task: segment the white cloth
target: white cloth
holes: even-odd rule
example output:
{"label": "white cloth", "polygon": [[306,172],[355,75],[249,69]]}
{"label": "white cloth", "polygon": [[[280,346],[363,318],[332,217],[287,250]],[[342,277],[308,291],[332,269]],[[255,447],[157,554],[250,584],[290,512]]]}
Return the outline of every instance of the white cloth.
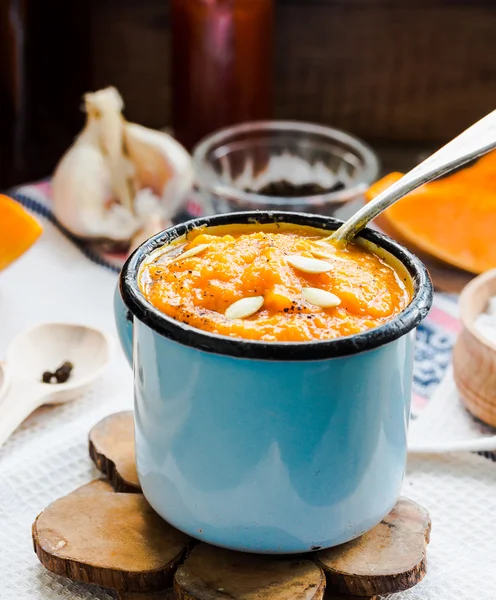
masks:
{"label": "white cloth", "polygon": [[[398,596],[403,600],[496,600],[496,462],[473,453],[452,453],[436,455],[410,455],[403,494],[420,503],[429,510],[432,521],[431,542],[428,547],[428,572],[426,578],[418,586]],[[425,409],[416,420],[411,423],[409,439],[412,445],[431,446],[441,442],[453,442],[482,437],[491,432],[471,418],[461,403],[450,368]]]}
{"label": "white cloth", "polygon": [[[112,596],[108,592],[52,575],[40,565],[32,549],[31,525],[37,515],[51,502],[97,476],[87,454],[87,438],[90,427],[106,415],[132,406],[132,374],[120,350],[116,348],[112,362],[105,374],[85,397],[65,406],[43,409],[29,419],[0,450],[0,600],[109,600]],[[411,457],[403,493],[422,504],[430,511],[433,522],[432,541],[428,551],[429,569],[427,577],[419,586],[396,597],[407,600],[496,600],[496,464],[476,455],[463,454],[432,457]],[[52,226],[44,222],[45,232],[39,242],[20,260],[0,275],[0,358],[10,342],[21,330],[41,321],[73,321],[101,327],[115,336],[112,302],[116,276],[86,259],[69,241]],[[426,422],[423,415],[414,426],[418,432],[423,426],[427,435],[437,436],[444,427],[449,427],[453,398],[446,398],[447,404],[442,410],[444,421]]]}
{"label": "white cloth", "polygon": [[112,361],[103,376],[84,397],[64,406],[43,408],[30,418],[0,450],[0,600],[81,600],[111,598],[108,593],[89,586],[75,584],[47,572],[39,563],[33,551],[31,539],[31,525],[38,513],[54,500],[98,476],[88,456],[87,439],[90,428],[103,417],[117,411],[132,408],[132,374],[118,345],[113,316],[113,294],[117,279],[115,274],[89,261],[69,240],[47,221],[43,221],[44,233],[35,246],[15,264],[0,274],[0,358],[4,356],[7,346],[19,332],[41,322],[76,322],[98,327],[113,335],[115,341]]}
{"label": "white cloth", "polygon": [[[494,429],[470,417],[460,398],[454,381],[452,367],[450,366],[427,406],[423,409],[418,418],[411,422],[409,433],[409,448],[434,448],[438,446],[451,447],[456,446],[459,442],[480,440],[489,438],[493,439],[495,435]],[[496,471],[496,461],[492,464]],[[493,457],[496,459],[496,452]]]}

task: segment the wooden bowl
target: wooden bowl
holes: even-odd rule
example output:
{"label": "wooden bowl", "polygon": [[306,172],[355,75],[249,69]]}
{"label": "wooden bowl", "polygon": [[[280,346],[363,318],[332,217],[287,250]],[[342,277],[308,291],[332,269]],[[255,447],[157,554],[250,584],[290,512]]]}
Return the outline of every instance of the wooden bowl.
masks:
{"label": "wooden bowl", "polygon": [[460,316],[463,327],[454,348],[453,358],[454,378],[459,392],[468,410],[477,418],[496,428],[496,345],[481,335],[475,327],[475,321],[478,315],[486,310],[489,298],[496,295],[496,268],[475,278],[464,289],[460,297]]}

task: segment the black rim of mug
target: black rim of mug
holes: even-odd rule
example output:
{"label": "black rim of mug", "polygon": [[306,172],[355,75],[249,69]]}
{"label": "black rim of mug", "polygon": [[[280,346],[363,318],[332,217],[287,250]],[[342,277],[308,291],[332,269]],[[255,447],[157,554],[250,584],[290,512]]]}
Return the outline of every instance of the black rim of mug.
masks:
{"label": "black rim of mug", "polygon": [[384,235],[367,227],[359,236],[379,246],[402,263],[412,278],[413,288],[413,297],[409,305],[390,321],[380,326],[362,333],[330,340],[319,340],[307,342],[267,342],[228,337],[203,331],[173,319],[162,313],[147,301],[139,289],[138,274],[143,260],[156,249],[171,242],[197,227],[253,223],[264,224],[283,222],[298,225],[302,225],[331,231],[337,229],[342,222],[334,218],[308,214],[277,211],[249,211],[206,216],[177,225],[155,235],[140,246],[127,260],[120,274],[120,292],[124,303],[133,316],[159,334],[183,345],[203,351],[237,358],[284,361],[322,360],[353,355],[374,349],[398,339],[416,327],[425,317],[431,308],[433,297],[433,288],[427,269],[418,258],[396,242]]}

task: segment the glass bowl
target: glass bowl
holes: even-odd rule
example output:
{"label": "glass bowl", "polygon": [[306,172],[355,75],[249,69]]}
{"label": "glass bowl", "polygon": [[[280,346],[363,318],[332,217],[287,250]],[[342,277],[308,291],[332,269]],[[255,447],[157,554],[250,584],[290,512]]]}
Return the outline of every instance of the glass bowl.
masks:
{"label": "glass bowl", "polygon": [[373,150],[360,140],[341,130],[305,122],[287,121],[260,121],[240,124],[219,130],[200,141],[193,151],[193,158],[198,189],[207,205],[207,209],[213,213],[263,209],[283,210],[331,215],[346,203],[360,197],[373,181],[377,179],[379,171],[379,161]]}

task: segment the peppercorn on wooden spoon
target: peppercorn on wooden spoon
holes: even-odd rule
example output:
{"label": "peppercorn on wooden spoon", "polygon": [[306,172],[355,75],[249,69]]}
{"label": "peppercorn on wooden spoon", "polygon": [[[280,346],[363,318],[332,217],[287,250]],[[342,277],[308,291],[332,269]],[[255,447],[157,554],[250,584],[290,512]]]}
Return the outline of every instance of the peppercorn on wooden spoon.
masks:
{"label": "peppercorn on wooden spoon", "polygon": [[[94,328],[76,324],[56,323],[46,323],[34,327],[15,338],[8,349],[7,356],[0,375],[0,447],[20,424],[35,410],[45,404],[61,404],[72,400],[83,394],[103,370],[109,361],[111,353],[111,342],[106,333]],[[56,376],[55,372],[65,363],[71,363],[60,370]]]}

